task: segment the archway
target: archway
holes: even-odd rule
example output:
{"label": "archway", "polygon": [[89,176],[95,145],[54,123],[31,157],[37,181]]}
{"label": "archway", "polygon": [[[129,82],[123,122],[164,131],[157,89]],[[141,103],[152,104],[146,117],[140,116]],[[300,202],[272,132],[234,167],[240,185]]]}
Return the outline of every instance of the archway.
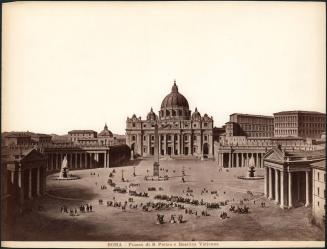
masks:
{"label": "archway", "polygon": [[204,143],[203,146],[203,157],[206,158],[208,157],[209,149],[209,147],[207,143]]}
{"label": "archway", "polygon": [[131,144],[131,160],[135,159],[134,158],[134,154],[135,144],[133,144],[135,143]]}

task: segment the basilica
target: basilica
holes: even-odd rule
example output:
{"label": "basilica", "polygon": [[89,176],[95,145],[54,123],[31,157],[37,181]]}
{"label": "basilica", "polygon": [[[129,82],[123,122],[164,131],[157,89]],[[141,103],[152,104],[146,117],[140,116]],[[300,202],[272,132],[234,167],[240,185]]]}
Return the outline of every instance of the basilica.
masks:
{"label": "basilica", "polygon": [[213,158],[213,118],[204,113],[203,117],[197,109],[192,113],[189,108],[189,104],[187,100],[179,91],[175,81],[170,93],[164,98],[161,104],[161,108],[157,116],[152,107],[145,120],[139,117],[134,114],[130,119],[128,116],[126,123],[126,143],[131,149],[133,155],[144,156],[153,156],[155,153],[155,124],[158,124],[159,144],[159,155],[164,156],[187,156],[201,158]]}

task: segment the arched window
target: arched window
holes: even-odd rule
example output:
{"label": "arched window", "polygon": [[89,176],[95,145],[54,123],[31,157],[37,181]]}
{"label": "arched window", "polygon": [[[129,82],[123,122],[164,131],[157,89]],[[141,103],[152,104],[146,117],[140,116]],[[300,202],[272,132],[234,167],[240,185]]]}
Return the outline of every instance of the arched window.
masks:
{"label": "arched window", "polygon": [[170,111],[168,110],[166,110],[166,116],[170,116]]}
{"label": "arched window", "polygon": [[176,116],[176,111],[174,110],[172,110],[172,116]]}

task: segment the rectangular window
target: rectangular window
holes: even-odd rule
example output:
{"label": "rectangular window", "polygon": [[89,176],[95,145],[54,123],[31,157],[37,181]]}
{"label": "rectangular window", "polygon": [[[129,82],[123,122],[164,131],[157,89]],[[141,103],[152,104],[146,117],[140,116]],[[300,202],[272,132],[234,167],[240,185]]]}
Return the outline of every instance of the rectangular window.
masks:
{"label": "rectangular window", "polygon": [[207,141],[207,136],[205,134],[204,139],[204,141]]}
{"label": "rectangular window", "polygon": [[197,136],[194,136],[193,139],[195,142],[197,140]]}
{"label": "rectangular window", "polygon": [[204,123],[204,127],[207,127],[207,123]]}
{"label": "rectangular window", "polygon": [[151,136],[151,140],[153,141],[154,140],[154,136]]}
{"label": "rectangular window", "polygon": [[317,173],[317,179],[319,182],[320,179],[320,175],[318,171]]}
{"label": "rectangular window", "polygon": [[146,141],[146,136],[143,136],[143,140]]}
{"label": "rectangular window", "polygon": [[319,197],[320,193],[320,190],[318,186],[317,190],[317,194]]}

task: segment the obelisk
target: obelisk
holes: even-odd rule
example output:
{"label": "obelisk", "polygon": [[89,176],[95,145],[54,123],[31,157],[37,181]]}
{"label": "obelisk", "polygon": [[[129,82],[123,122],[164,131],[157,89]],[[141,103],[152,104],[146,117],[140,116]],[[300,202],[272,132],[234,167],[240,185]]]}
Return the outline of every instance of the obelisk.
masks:
{"label": "obelisk", "polygon": [[154,133],[154,157],[153,172],[153,176],[155,176],[159,177],[159,138],[158,129],[158,125],[159,124],[155,123],[154,128],[155,128]]}

